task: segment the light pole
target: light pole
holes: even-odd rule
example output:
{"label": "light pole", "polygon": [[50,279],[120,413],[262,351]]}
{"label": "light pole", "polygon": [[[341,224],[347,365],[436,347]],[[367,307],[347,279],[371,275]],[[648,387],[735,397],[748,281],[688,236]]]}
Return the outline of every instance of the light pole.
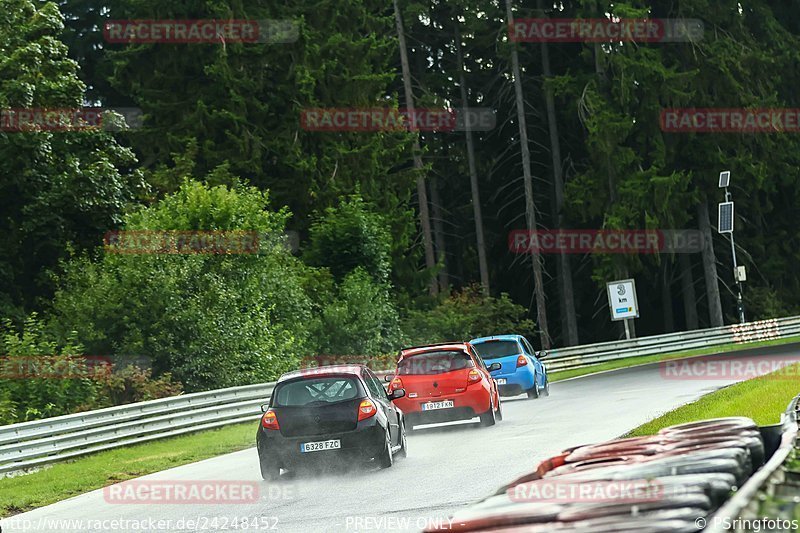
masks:
{"label": "light pole", "polygon": [[718,231],[720,234],[729,233],[732,253],[734,279],[737,285],[737,313],[741,324],[745,323],[745,314],[742,293],[742,286],[741,282],[746,280],[745,266],[739,267],[737,265],[734,236],[734,203],[732,200],[732,194],[727,190],[730,183],[730,171],[721,171],[719,177],[719,187],[725,189],[725,202],[720,203],[718,207]]}

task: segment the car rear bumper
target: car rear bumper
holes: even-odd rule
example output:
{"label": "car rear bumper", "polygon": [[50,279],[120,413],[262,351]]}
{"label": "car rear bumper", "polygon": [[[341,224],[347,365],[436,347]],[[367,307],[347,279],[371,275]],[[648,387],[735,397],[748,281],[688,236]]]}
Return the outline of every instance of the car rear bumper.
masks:
{"label": "car rear bumper", "polygon": [[[451,421],[469,419],[480,415],[488,410],[490,403],[489,392],[485,389],[476,387],[475,390],[468,390],[460,393],[444,394],[439,397],[411,398],[407,396],[393,401],[395,405],[401,409],[410,425]],[[426,411],[422,411],[422,405],[429,402],[438,402],[451,399],[455,405],[451,408],[439,409]]]}
{"label": "car rear bumper", "polygon": [[506,379],[506,384],[498,384],[498,392],[503,396],[511,396],[521,394],[534,387],[534,380],[533,375],[529,372],[520,372],[506,373],[499,372],[491,374],[495,380],[500,379]]}
{"label": "car rear bumper", "polygon": [[[367,460],[376,456],[384,449],[386,441],[386,430],[375,418],[360,422],[356,429],[348,432],[288,437],[281,435],[280,430],[267,430],[261,427],[258,434],[257,444],[259,455],[264,454],[272,461],[278,462],[283,468],[300,463],[319,461],[326,461],[333,457],[357,460]],[[341,440],[341,448],[337,449],[308,452],[301,452],[302,443],[325,441],[329,440]]]}

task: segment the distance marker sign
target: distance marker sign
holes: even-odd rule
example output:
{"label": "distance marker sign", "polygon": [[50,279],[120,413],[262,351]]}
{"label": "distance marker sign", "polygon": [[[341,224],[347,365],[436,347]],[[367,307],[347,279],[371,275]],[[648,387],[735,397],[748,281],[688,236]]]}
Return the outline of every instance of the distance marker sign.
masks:
{"label": "distance marker sign", "polygon": [[611,317],[613,321],[639,317],[638,305],[636,297],[635,283],[633,279],[626,279],[607,283],[607,289],[611,313]]}

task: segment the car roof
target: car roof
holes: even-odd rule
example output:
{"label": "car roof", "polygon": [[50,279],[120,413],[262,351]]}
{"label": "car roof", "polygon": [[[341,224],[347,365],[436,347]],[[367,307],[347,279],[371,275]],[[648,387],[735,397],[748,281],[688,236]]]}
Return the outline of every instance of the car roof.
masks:
{"label": "car roof", "polygon": [[300,377],[306,377],[310,378],[319,376],[332,375],[338,375],[347,374],[357,376],[362,376],[367,366],[362,364],[341,364],[339,365],[332,365],[306,368],[285,373],[278,379],[278,383]]}
{"label": "car roof", "polygon": [[518,334],[506,334],[502,335],[499,335],[483,337],[473,339],[469,341],[472,344],[476,344],[483,343],[489,341],[520,341],[523,336]]}
{"label": "car roof", "polygon": [[402,349],[400,352],[401,357],[414,356],[423,353],[437,351],[456,351],[456,350],[469,352],[468,351],[469,342],[458,341],[454,342],[440,343],[411,347]]}

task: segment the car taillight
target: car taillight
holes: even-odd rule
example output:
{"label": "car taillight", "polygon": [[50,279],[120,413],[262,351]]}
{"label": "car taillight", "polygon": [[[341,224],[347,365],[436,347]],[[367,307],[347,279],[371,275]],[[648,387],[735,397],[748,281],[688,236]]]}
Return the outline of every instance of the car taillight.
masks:
{"label": "car taillight", "polygon": [[481,381],[481,375],[479,371],[474,369],[473,369],[469,371],[468,378],[468,384],[472,384]]}
{"label": "car taillight", "polygon": [[390,383],[389,386],[389,390],[390,392],[394,390],[403,388],[403,384],[401,379],[399,377],[395,377]]}
{"label": "car taillight", "polygon": [[364,399],[360,404],[358,410],[358,421],[364,420],[373,416],[377,413],[377,409],[374,403],[368,399]]}
{"label": "car taillight", "polygon": [[267,429],[276,430],[280,429],[279,423],[275,411],[269,410],[262,416],[262,426]]}
{"label": "car taillight", "polygon": [[516,366],[519,367],[526,366],[528,363],[527,359],[522,355],[520,355],[517,360]]}

